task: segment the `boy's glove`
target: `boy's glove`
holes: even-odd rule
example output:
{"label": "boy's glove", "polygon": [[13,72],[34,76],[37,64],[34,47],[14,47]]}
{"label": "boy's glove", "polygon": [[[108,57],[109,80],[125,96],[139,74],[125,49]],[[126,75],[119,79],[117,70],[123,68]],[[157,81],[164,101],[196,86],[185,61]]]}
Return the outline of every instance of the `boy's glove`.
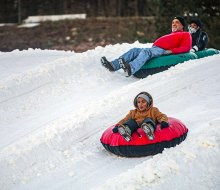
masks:
{"label": "boy's glove", "polygon": [[162,121],[161,124],[161,129],[163,129],[169,127],[169,123],[164,121]]}
{"label": "boy's glove", "polygon": [[118,125],[116,125],[112,130],[113,133],[117,133],[118,131]]}

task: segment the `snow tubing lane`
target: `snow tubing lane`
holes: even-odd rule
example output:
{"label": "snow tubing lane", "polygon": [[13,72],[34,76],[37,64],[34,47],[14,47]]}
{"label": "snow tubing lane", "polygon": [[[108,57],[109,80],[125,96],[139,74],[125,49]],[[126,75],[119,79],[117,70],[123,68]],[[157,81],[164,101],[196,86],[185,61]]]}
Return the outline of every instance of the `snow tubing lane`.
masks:
{"label": "snow tubing lane", "polygon": [[141,69],[134,74],[135,77],[140,78],[146,78],[147,76],[155,74],[163,71],[166,70],[172,66],[174,66],[178,64],[192,59],[196,59],[205,57],[210,56],[216,54],[220,53],[219,52],[218,50],[211,48],[201,51],[199,51],[195,53],[190,52],[188,53],[172,55],[167,55],[151,59],[144,64]]}
{"label": "snow tubing lane", "polygon": [[102,135],[100,140],[105,149],[115,154],[120,156],[131,157],[136,157],[154,155],[160,153],[165,149],[163,148],[168,148],[173,147],[185,140],[188,130],[184,124],[179,120],[174,118],[169,118],[168,117],[170,126],[167,128],[161,130],[159,123],[157,126],[156,130],[154,134],[155,136],[154,140],[150,141],[142,129],[140,128],[135,132],[132,134],[132,138],[130,142],[125,141],[123,137],[118,133],[114,133],[113,134],[112,129],[115,125],[106,129]]}

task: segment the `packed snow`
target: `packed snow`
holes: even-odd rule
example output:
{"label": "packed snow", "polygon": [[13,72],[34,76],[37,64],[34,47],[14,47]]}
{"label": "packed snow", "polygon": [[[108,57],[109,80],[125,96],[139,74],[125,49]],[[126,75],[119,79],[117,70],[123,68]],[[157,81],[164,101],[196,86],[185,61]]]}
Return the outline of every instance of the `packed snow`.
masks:
{"label": "packed snow", "polygon": [[[125,78],[122,71],[111,73],[100,65],[100,58],[105,55],[110,61],[133,47],[150,47],[152,44],[143,44],[136,42],[132,44],[117,44],[104,47],[98,47],[83,53],[77,53],[70,51],[58,51],[34,49],[29,49],[24,51],[0,52],[0,190],[58,190],[63,189],[68,190],[72,189],[89,190],[168,190],[172,189],[185,190],[216,190],[220,189],[220,70],[220,54],[200,59],[187,61],[168,70],[148,77],[144,79],[138,79],[134,77]],[[120,157],[106,151],[100,142],[100,138],[105,129],[119,121],[133,108],[133,98],[141,91],[148,91],[154,97],[154,105],[169,116],[179,119],[189,128],[188,138],[179,145],[165,150],[160,154],[152,156],[136,158],[130,158]]]}

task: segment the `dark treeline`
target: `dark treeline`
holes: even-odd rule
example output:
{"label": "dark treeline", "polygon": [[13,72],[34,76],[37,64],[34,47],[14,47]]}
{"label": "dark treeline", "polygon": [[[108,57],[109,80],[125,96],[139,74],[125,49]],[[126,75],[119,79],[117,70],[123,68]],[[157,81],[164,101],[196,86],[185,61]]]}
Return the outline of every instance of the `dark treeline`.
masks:
{"label": "dark treeline", "polygon": [[112,17],[142,16],[150,16],[161,17],[179,14],[180,15],[190,16],[191,15],[196,15],[204,17],[209,16],[211,17],[220,16],[220,0],[156,0],[79,0],[23,0],[1,0],[0,5],[0,22],[18,22],[19,18],[24,19],[29,16],[40,15],[69,14],[86,13],[88,17],[95,17],[99,16]]}
{"label": "dark treeline", "polygon": [[170,22],[174,15],[183,15],[188,20],[192,17],[199,17],[204,22],[206,31],[208,32],[211,40],[215,43],[220,44],[220,0],[0,0],[0,23],[12,23],[10,22],[18,23],[25,19],[29,16],[42,15],[73,14],[86,13],[87,17],[126,17],[137,16],[144,17],[149,16],[154,17],[156,30],[160,36],[161,35],[170,31]]}

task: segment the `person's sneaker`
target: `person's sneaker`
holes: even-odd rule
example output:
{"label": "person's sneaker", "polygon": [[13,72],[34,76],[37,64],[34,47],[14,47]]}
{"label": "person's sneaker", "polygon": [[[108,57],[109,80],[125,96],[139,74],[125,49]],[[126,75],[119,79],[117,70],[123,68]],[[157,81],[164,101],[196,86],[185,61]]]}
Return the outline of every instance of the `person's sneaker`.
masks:
{"label": "person's sneaker", "polygon": [[128,126],[124,125],[119,125],[118,127],[118,131],[123,138],[127,141],[130,141],[131,139],[131,131]]}
{"label": "person's sneaker", "polygon": [[120,67],[124,70],[126,77],[132,76],[131,75],[131,68],[130,64],[126,63],[124,59],[123,58],[119,58],[119,63]]}
{"label": "person's sneaker", "polygon": [[115,71],[114,67],[112,66],[111,62],[110,62],[105,58],[107,57],[102,57],[101,60],[102,65],[110,71],[112,72]]}
{"label": "person's sneaker", "polygon": [[148,137],[149,140],[153,140],[154,138],[154,129],[151,125],[147,123],[143,123],[141,126],[141,127]]}

